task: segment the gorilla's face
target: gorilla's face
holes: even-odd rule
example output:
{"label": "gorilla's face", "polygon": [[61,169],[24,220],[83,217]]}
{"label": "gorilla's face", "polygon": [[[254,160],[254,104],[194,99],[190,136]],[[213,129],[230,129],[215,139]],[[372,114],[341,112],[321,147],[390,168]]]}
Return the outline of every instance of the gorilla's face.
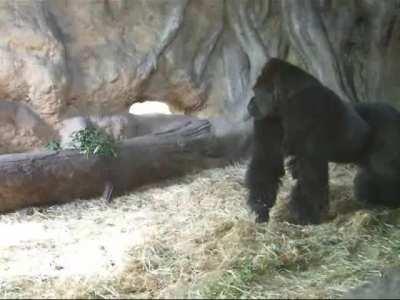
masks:
{"label": "gorilla's face", "polygon": [[277,117],[279,114],[279,105],[282,92],[281,87],[282,78],[283,74],[287,68],[285,62],[279,59],[271,58],[264,68],[253,87],[254,97],[250,101],[247,107],[248,112],[254,119],[259,120],[268,117]]}
{"label": "gorilla's face", "polygon": [[260,89],[254,88],[254,95],[250,101],[247,107],[248,112],[254,119],[259,120],[264,118],[267,116],[273,116],[276,112],[276,103],[274,93],[266,89]]}

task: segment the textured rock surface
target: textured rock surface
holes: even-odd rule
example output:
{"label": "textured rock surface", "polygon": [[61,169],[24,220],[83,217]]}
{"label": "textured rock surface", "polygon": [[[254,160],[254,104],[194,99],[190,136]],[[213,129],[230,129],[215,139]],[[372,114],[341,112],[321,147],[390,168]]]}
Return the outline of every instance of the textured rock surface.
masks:
{"label": "textured rock surface", "polygon": [[[279,56],[303,66],[345,99],[352,101],[387,101],[400,104],[400,86],[396,80],[400,70],[400,0],[376,1],[270,0],[236,0],[222,1],[200,0],[135,0],[94,1],[72,0],[19,1],[5,0],[0,2],[0,99],[25,104],[33,118],[46,127],[57,129],[61,120],[80,115],[101,115],[127,112],[131,104],[140,99],[150,99],[168,102],[172,110],[206,116],[223,114],[233,119],[242,119],[251,91],[251,86],[268,57]],[[0,152],[21,151],[43,144],[43,137],[32,130],[28,139],[24,138],[25,125],[0,119]]]}
{"label": "textured rock surface", "polygon": [[0,101],[0,153],[7,153],[15,151],[17,149],[21,151],[27,151],[34,148],[38,145],[46,143],[48,139],[56,135],[53,129],[41,119],[38,116],[30,107],[22,103],[7,101]]}

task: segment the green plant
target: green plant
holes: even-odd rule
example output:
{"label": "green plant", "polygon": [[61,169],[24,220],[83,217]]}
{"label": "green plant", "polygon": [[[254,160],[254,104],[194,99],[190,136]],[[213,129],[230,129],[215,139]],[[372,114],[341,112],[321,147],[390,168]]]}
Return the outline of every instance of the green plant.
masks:
{"label": "green plant", "polygon": [[96,155],[106,157],[117,157],[116,147],[117,143],[114,139],[102,130],[93,126],[77,131],[72,134],[72,146],[81,153],[82,153],[88,156],[91,155]]}
{"label": "green plant", "polygon": [[49,150],[56,151],[61,150],[61,146],[60,141],[56,140],[52,140],[50,141],[49,141],[45,147],[47,147],[45,148]]}

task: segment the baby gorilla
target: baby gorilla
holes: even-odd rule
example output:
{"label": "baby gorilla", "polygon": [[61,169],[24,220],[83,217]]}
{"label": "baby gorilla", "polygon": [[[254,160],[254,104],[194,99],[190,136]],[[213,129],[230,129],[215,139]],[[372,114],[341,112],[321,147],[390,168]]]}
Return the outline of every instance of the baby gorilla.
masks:
{"label": "baby gorilla", "polygon": [[370,139],[370,127],[366,121],[360,117],[352,105],[344,102],[332,91],[323,85],[315,78],[299,68],[282,60],[274,58],[266,64],[254,87],[254,96],[248,105],[248,112],[254,119],[253,154],[246,175],[246,180],[249,190],[248,204],[257,216],[256,222],[266,222],[269,218],[269,211],[275,202],[281,178],[284,174],[284,157],[293,156],[291,171],[293,176],[297,181],[291,192],[289,203],[289,208],[295,222],[299,224],[317,224],[321,222],[321,217],[327,212],[329,205],[328,162],[357,163],[361,159]]}

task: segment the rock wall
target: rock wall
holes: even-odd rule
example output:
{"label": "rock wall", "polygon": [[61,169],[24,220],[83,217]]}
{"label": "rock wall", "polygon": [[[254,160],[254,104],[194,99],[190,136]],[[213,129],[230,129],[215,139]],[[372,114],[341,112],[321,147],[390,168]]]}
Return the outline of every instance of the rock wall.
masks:
{"label": "rock wall", "polygon": [[[172,110],[203,116],[224,115],[233,120],[241,120],[251,93],[251,87],[268,57],[280,56],[303,66],[347,101],[386,101],[400,105],[400,86],[396,80],[400,70],[400,0],[334,0],[229,0],[225,1],[203,0],[98,0],[94,1],[76,0],[58,0],[24,1],[0,0],[0,101],[15,103],[9,117],[0,119],[0,152],[23,151],[42,145],[47,140],[57,135],[56,130],[63,119],[83,115],[104,115],[127,112],[130,105],[136,101],[150,99],[168,102]],[[40,126],[20,122],[17,113],[22,106]]]}

